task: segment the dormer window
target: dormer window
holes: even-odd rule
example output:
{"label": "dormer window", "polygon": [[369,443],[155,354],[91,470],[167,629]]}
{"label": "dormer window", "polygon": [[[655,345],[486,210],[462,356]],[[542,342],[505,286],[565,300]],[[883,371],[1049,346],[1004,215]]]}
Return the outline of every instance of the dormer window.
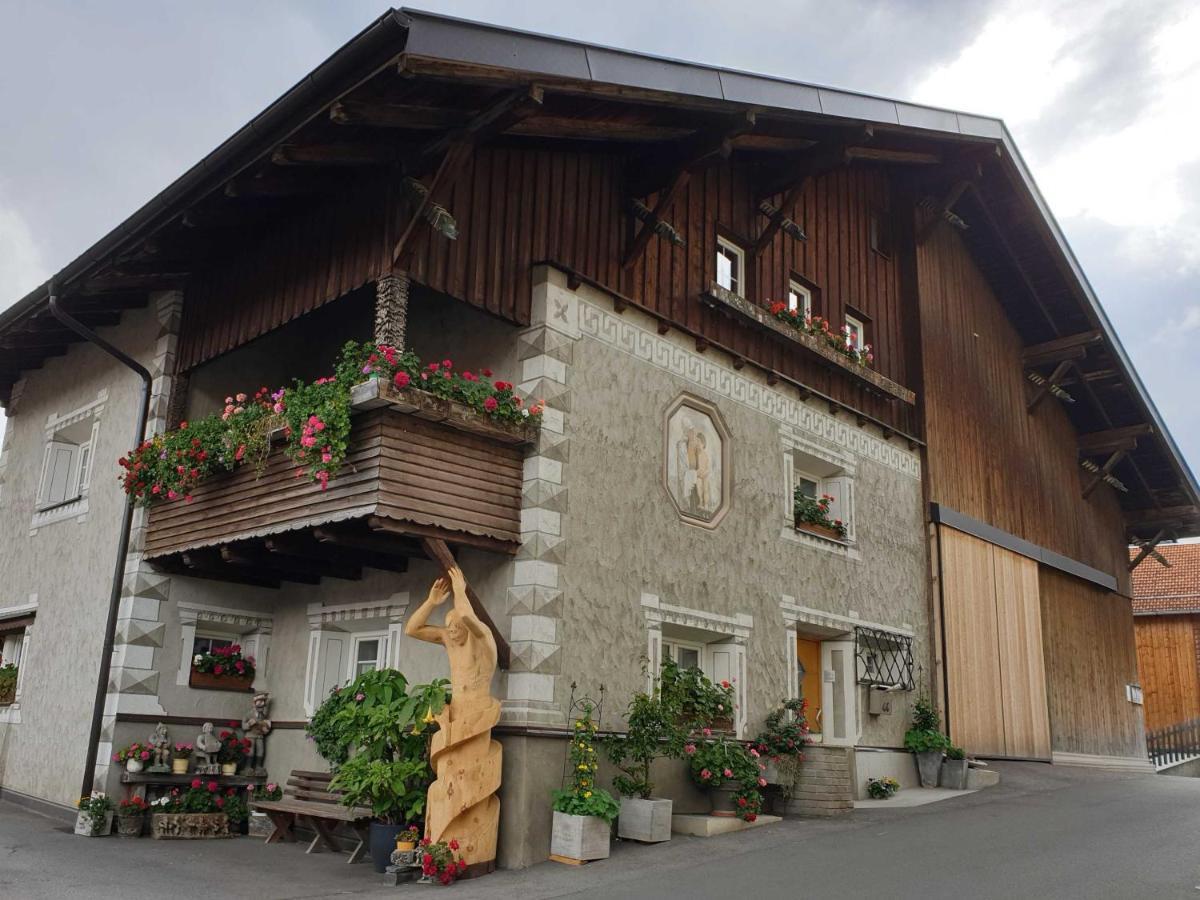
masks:
{"label": "dormer window", "polygon": [[745,296],[745,253],[743,249],[728,239],[718,236],[717,241],[716,270],[716,281],[719,286],[739,296]]}

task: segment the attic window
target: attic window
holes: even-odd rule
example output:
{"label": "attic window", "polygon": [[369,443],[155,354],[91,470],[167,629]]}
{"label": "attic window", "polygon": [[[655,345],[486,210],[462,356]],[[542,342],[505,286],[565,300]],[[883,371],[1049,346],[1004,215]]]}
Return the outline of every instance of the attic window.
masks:
{"label": "attic window", "polygon": [[743,249],[728,239],[718,236],[717,241],[716,264],[716,282],[723,288],[739,296],[745,296],[745,253]]}
{"label": "attic window", "polygon": [[33,528],[87,513],[87,498],[101,413],[106,396],[103,391],[96,401],[62,416],[51,416],[47,422],[45,447],[37,487]]}

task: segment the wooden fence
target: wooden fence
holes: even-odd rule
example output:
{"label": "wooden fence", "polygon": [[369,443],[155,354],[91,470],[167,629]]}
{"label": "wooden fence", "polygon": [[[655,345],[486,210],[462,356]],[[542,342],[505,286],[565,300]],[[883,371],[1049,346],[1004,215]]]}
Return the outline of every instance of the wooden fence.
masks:
{"label": "wooden fence", "polygon": [[1200,757],[1200,718],[1187,721],[1147,732],[1147,746],[1150,757],[1156,769],[1195,758]]}

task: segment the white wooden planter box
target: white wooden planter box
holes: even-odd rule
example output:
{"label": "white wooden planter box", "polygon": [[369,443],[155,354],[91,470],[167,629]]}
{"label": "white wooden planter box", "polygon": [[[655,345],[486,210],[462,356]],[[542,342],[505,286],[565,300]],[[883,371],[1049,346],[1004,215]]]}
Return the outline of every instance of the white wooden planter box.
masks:
{"label": "white wooden planter box", "polygon": [[93,835],[92,828],[92,815],[81,810],[77,815],[74,833],[78,835],[91,837],[108,836],[111,832],[114,812],[110,811],[104,814],[104,821],[102,826],[98,832]]}
{"label": "white wooden planter box", "polygon": [[551,846],[551,855],[580,860],[592,860],[609,858],[611,826],[599,817],[569,815],[554,810],[553,816]]}
{"label": "white wooden planter box", "polygon": [[620,838],[650,843],[666,841],[671,839],[672,823],[672,799],[649,799],[621,797],[618,824],[618,834]]}

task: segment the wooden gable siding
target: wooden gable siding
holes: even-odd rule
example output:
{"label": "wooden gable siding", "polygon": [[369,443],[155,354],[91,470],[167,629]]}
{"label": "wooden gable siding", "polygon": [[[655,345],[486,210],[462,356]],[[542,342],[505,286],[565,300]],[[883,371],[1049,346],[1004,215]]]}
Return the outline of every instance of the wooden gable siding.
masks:
{"label": "wooden gable siding", "polygon": [[1200,649],[1200,618],[1194,615],[1152,615],[1134,617],[1134,624],[1140,681],[1144,694],[1146,729],[1157,729],[1200,718],[1200,673],[1198,669]]}
{"label": "wooden gable siding", "polygon": [[[715,242],[718,226],[750,244],[764,226],[745,167],[727,163],[697,173],[666,216],[687,236],[686,248],[653,238],[641,260],[627,270],[620,263],[628,225],[622,189],[625,158],[611,153],[493,147],[477,149],[439,201],[454,214],[460,231],[452,242],[422,226],[414,234],[400,263],[417,282],[520,325],[529,323],[533,262],[559,262],[752,361],[756,361],[910,434],[918,430],[912,409],[870,393],[856,380],[818,360],[815,354],[722,316],[699,301],[715,276]],[[225,352],[378,277],[403,226],[397,205],[383,176],[313,205],[309,211],[247,235],[244,245],[196,277],[189,288],[179,362],[185,369]],[[889,205],[889,184],[884,171],[866,168],[842,170],[809,181],[792,216],[810,235],[805,243],[779,233],[757,260],[747,253],[752,300],[785,299],[789,276],[797,273],[820,287],[818,311],[839,328],[848,305],[870,318],[868,339],[876,346],[878,371],[900,384],[907,384],[904,323],[897,261],[876,254],[868,247],[870,211]]]}
{"label": "wooden gable siding", "polygon": [[1077,452],[1077,435],[1057,399],[1046,397],[1031,415],[1027,412],[1021,341],[955,230],[940,225],[917,253],[928,455],[927,474],[929,499],[1116,576],[1121,593],[1129,594],[1128,555],[1119,503],[1112,489],[1102,485],[1084,501]]}

